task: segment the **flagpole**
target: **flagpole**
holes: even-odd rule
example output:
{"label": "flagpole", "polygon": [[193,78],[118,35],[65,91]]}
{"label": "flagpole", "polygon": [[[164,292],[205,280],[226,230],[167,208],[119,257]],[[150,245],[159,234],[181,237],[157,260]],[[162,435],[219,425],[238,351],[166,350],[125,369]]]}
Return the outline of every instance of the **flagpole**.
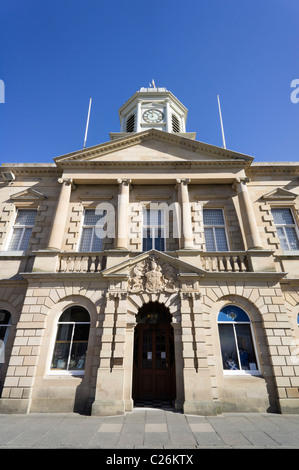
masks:
{"label": "flagpole", "polygon": [[226,145],[224,133],[222,118],[221,109],[220,104],[219,95],[217,95],[219,111],[220,119],[222,134],[223,144],[223,148],[226,149]]}
{"label": "flagpole", "polygon": [[89,124],[90,111],[91,107],[92,98],[90,98],[89,105],[88,114],[86,126],[85,136],[84,140],[84,144],[83,148],[87,147],[86,146],[87,135]]}

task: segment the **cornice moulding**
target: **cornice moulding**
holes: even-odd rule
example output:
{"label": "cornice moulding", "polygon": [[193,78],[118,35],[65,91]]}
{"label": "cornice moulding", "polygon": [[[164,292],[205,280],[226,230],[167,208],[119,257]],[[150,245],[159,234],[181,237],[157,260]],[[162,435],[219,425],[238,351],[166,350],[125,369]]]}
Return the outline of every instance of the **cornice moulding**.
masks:
{"label": "cornice moulding", "polygon": [[28,175],[32,176],[33,175],[35,176],[42,175],[42,176],[46,174],[56,176],[61,174],[61,169],[59,169],[55,163],[44,166],[39,164],[31,164],[27,166],[26,164],[22,165],[18,164],[3,164],[0,168],[2,168],[6,171],[11,171],[17,176],[24,176]]}
{"label": "cornice moulding", "polygon": [[268,174],[273,175],[274,173],[278,173],[282,174],[291,173],[292,175],[299,174],[299,162],[261,162],[259,163],[252,163],[246,170],[249,174],[258,176],[261,174]]}
{"label": "cornice moulding", "polygon": [[159,161],[113,161],[109,160],[93,161],[85,161],[66,161],[59,165],[62,168],[97,167],[99,168],[104,167],[162,167],[166,168],[175,167],[202,167],[200,166],[207,167],[207,166],[214,167],[224,166],[231,167],[238,167],[244,168],[244,162],[239,161],[219,160],[201,160],[193,161],[189,160],[181,161],[177,161],[171,160],[167,161],[163,160]]}

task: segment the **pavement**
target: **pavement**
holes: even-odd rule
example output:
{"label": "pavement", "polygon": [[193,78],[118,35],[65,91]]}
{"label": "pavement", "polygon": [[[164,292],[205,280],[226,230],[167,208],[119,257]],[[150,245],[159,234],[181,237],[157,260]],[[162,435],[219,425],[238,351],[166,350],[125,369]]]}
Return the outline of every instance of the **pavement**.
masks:
{"label": "pavement", "polygon": [[121,456],[121,449],[147,450],[151,452],[157,449],[161,455],[166,452],[170,454],[175,453],[185,454],[201,449],[299,449],[299,415],[262,414],[258,413],[226,413],[216,416],[201,416],[187,415],[169,410],[145,408],[134,408],[134,410],[121,416],[102,417],[96,416],[85,416],[73,413],[69,414],[29,414],[25,415],[5,414],[0,415],[0,452],[6,449],[109,449],[110,455]]}

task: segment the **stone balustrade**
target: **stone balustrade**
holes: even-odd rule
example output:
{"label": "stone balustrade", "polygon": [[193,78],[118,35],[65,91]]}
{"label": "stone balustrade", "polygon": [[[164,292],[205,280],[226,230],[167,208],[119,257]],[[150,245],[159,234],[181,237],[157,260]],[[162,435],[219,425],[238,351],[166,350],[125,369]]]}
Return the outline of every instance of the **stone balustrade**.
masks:
{"label": "stone balustrade", "polygon": [[78,272],[85,273],[95,273],[100,271],[105,268],[106,264],[106,258],[103,254],[91,253],[60,253],[59,258],[58,272],[73,273]]}
{"label": "stone balustrade", "polygon": [[206,252],[201,254],[202,262],[202,266],[206,271],[211,272],[246,272],[250,271],[248,266],[248,262],[246,253],[242,252]]}
{"label": "stone balustrade", "polygon": [[[208,272],[239,272],[239,273],[251,271],[247,257],[247,254],[243,252],[205,252],[200,254],[202,263],[202,268]],[[96,273],[106,268],[106,257],[100,253],[87,253],[70,252],[59,254],[58,272],[65,273]]]}

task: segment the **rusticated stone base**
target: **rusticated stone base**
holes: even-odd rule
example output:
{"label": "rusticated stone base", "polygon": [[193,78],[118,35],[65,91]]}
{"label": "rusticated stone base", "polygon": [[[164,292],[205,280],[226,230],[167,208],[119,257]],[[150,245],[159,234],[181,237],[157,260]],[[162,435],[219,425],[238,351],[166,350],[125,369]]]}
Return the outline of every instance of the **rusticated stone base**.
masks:
{"label": "rusticated stone base", "polygon": [[183,406],[183,410],[185,414],[190,414],[206,416],[211,416],[215,415],[223,413],[222,412],[221,406],[218,402],[210,401],[200,401],[194,402],[186,401]]}
{"label": "rusticated stone base", "polygon": [[125,409],[124,402],[122,401],[118,402],[112,401],[114,402],[105,402],[95,401],[92,406],[91,415],[94,416],[109,416],[122,415],[125,413]]}
{"label": "rusticated stone base", "polygon": [[30,404],[28,399],[11,399],[13,398],[7,399],[3,398],[1,399],[0,400],[0,414],[27,414],[29,411],[29,406]]}

